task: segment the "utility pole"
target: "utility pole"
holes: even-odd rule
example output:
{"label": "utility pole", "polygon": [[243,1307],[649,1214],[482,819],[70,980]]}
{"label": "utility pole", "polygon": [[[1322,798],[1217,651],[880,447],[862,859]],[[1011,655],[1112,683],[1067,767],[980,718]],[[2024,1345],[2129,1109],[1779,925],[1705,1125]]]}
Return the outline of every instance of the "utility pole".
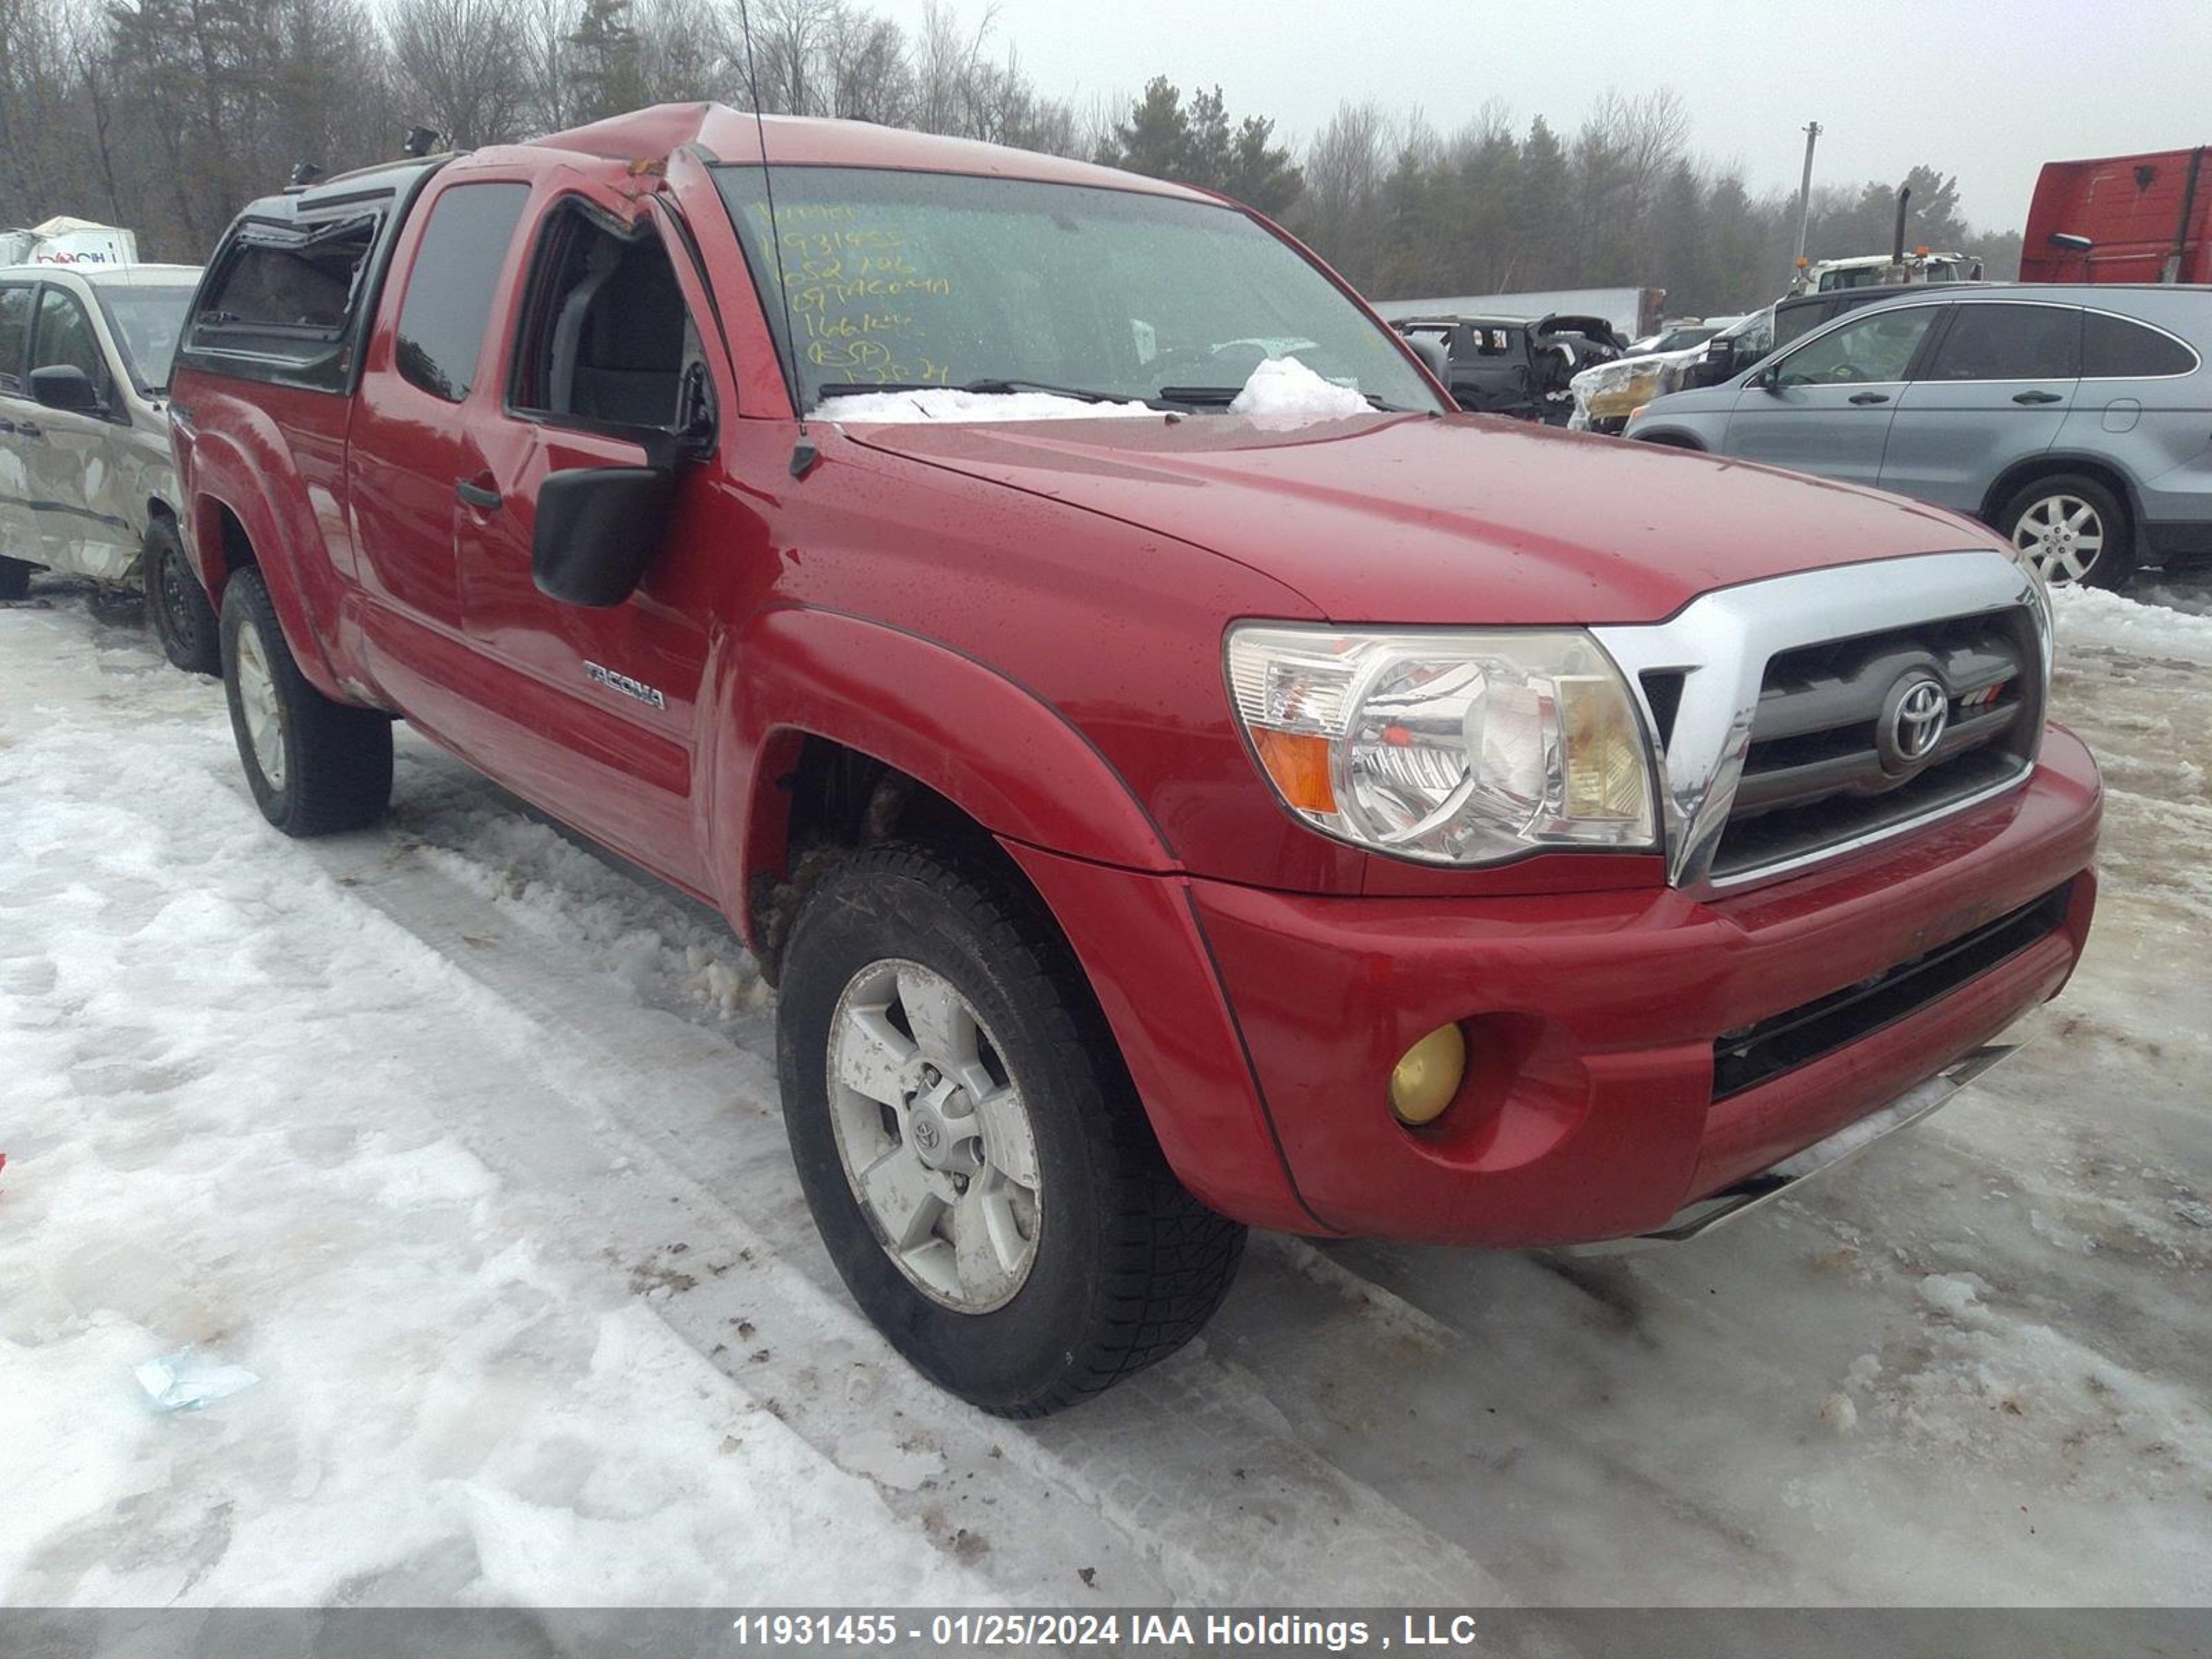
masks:
{"label": "utility pole", "polygon": [[1796,240],[1790,280],[1794,289],[1806,267],[1806,252],[1809,212],[1809,196],[1815,145],[1822,130],[1819,123],[1813,122],[1805,126],[1806,144],[1797,212]]}

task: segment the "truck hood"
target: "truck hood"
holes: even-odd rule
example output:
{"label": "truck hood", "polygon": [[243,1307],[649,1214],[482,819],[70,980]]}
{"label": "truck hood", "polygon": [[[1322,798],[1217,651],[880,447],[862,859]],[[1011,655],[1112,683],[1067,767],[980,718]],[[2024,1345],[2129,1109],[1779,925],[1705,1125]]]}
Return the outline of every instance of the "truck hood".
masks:
{"label": "truck hood", "polygon": [[1286,584],[1333,621],[1387,623],[1601,624],[1658,621],[1710,589],[1818,567],[1987,544],[1988,535],[1949,514],[1858,488],[1719,458],[1475,416],[1360,416],[1297,422],[1210,414],[1174,421],[1126,418],[1024,422],[845,424],[847,436],[873,449],[1062,501],[1209,550]]}

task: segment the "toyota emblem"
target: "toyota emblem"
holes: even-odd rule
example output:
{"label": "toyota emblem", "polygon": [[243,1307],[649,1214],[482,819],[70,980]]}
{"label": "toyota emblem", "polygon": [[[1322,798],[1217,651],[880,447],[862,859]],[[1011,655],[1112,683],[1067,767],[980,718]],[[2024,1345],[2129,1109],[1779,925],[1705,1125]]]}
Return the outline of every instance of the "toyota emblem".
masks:
{"label": "toyota emblem", "polygon": [[1922,672],[1906,678],[1892,694],[1887,733],[1891,749],[1899,763],[1909,766],[1923,763],[1936,751],[1948,725],[1948,696],[1942,682]]}

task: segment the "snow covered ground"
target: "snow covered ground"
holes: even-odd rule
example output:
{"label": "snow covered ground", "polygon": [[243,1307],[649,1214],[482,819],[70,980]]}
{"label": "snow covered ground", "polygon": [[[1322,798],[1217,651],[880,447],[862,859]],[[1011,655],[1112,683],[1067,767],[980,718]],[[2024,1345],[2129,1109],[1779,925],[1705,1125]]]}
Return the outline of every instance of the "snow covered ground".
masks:
{"label": "snow covered ground", "polygon": [[[2165,582],[2158,609],[2101,595],[2066,596],[2057,709],[2097,746],[2110,784],[2104,908],[2086,965],[2028,1053],[1805,1197],[1675,1253],[1605,1259],[1259,1241],[1230,1304],[1199,1345],[1101,1401],[1037,1425],[989,1420],[922,1387],[850,1310],[805,1216],[777,1121],[768,997],[717,921],[574,844],[453,763],[404,734],[393,818],[379,830],[301,846],[266,829],[244,793],[217,686],[167,670],[126,612],[51,584],[0,624],[0,1603],[968,1601],[1076,1602],[2186,1603],[2212,1600],[2212,994],[2206,939],[2212,933],[2212,581]],[[188,1343],[261,1379],[196,1413],[152,1413],[131,1367]]]}

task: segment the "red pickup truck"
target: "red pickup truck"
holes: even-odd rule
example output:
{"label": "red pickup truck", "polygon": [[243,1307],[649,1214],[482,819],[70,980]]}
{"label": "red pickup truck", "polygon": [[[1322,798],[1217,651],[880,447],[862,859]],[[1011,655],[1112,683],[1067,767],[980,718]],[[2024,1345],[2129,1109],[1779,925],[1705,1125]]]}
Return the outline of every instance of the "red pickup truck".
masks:
{"label": "red pickup truck", "polygon": [[295,836],[366,826],[388,805],[393,715],[598,842],[724,910],[778,985],[781,1089],[799,1181],[854,1298],[920,1371],[992,1412],[1032,1415],[1082,1399],[1188,1340],[1225,1294],[1246,1227],[1511,1247],[1691,1234],[1939,1099],[2071,972],[2091,921],[2100,782],[2084,745],[2045,720],[2051,622],[2038,585],[1980,526],[1863,489],[1455,413],[1421,358],[1279,228],[1206,193],[1074,162],[878,128],[666,106],[518,146],[378,168],[252,204],[213,258],[176,364],[174,441],[246,775],[269,820]]}

